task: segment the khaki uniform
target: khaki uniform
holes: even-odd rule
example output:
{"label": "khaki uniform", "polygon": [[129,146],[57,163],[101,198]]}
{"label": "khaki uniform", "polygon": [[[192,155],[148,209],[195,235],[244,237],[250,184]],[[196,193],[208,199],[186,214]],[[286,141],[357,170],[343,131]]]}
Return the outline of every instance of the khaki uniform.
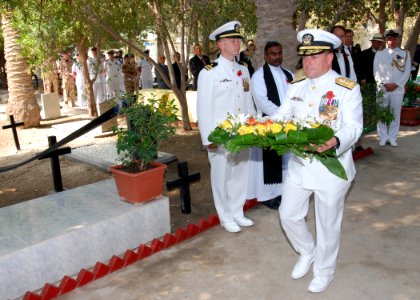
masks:
{"label": "khaki uniform", "polygon": [[42,77],[43,79],[44,93],[57,93],[59,92],[58,85],[58,69],[57,65],[53,59],[51,58],[50,58],[44,62],[42,68],[43,68]]}
{"label": "khaki uniform", "polygon": [[68,61],[62,59],[59,64],[59,71],[62,78],[62,82],[63,94],[65,104],[69,104],[68,103],[70,99],[72,106],[75,106],[75,84],[73,76],[71,75],[72,71],[72,64],[70,60],[66,60]]}
{"label": "khaki uniform", "polygon": [[136,65],[131,62],[125,62],[122,67],[122,71],[124,75],[124,84],[126,91],[127,94],[133,94],[136,88]]}

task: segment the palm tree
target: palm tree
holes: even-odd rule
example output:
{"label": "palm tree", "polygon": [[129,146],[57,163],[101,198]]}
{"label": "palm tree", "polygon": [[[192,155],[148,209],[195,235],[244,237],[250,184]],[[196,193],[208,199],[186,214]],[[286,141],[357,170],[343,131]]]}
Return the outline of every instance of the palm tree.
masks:
{"label": "palm tree", "polygon": [[9,100],[7,105],[6,112],[9,115],[13,115],[16,121],[24,122],[24,128],[39,126],[40,122],[40,108],[34,95],[34,90],[30,73],[27,62],[21,55],[21,48],[18,42],[19,33],[12,26],[10,13],[2,13],[2,25],[4,40],[4,48],[6,63],[6,69],[8,82]]}
{"label": "palm tree", "polygon": [[293,71],[295,71],[295,66],[297,62],[296,47],[298,43],[296,37],[297,33],[293,24],[293,16],[297,8],[297,1],[275,1],[275,6],[271,0],[256,0],[257,11],[256,11],[258,23],[257,24],[257,49],[255,57],[257,58],[257,66],[263,66],[263,52],[264,46],[267,41],[277,41],[281,43],[283,47],[283,65]]}

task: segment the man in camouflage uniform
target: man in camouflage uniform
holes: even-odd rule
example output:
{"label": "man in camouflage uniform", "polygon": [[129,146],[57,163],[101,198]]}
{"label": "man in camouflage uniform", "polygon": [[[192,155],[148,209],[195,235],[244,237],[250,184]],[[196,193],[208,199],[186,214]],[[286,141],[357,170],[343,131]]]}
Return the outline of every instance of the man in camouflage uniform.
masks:
{"label": "man in camouflage uniform", "polygon": [[53,58],[51,56],[43,63],[42,68],[43,72],[42,73],[44,89],[44,93],[58,93],[58,68],[56,63]]}
{"label": "man in camouflage uniform", "polygon": [[124,63],[122,67],[122,71],[124,75],[124,83],[126,91],[127,94],[131,95],[133,94],[135,90],[136,70],[136,66],[131,59],[131,55],[127,53],[124,57]]}
{"label": "man in camouflage uniform", "polygon": [[68,52],[63,52],[62,57],[59,64],[59,71],[62,78],[62,84],[64,101],[66,105],[69,105],[69,99],[71,102],[71,107],[75,107],[75,86],[74,79],[72,75],[72,63],[70,59],[69,60],[69,56]]}

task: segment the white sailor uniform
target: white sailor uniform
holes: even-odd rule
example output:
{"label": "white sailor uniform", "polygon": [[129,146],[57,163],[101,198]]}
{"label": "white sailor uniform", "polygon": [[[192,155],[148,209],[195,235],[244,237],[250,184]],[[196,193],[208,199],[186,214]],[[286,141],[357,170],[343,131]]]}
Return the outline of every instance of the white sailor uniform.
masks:
{"label": "white sailor uniform", "polygon": [[[251,114],[255,113],[250,88],[249,90],[250,76],[247,68],[234,61],[227,60],[221,55],[217,60],[217,66],[207,66],[200,72],[198,80],[197,101],[197,112],[199,128],[203,145],[206,146],[212,144],[208,140],[208,135],[223,121],[227,118],[228,114]],[[246,200],[249,169],[249,150],[243,150],[238,153],[231,153],[221,146],[213,149],[208,149],[208,156],[211,166],[211,179],[213,196],[216,209],[221,223],[227,223],[234,222],[234,218],[243,218],[243,206]]]}
{"label": "white sailor uniform", "polygon": [[[391,49],[387,48],[377,52],[374,59],[373,72],[378,88],[384,92],[383,106],[390,106],[394,111],[395,120],[390,123],[389,129],[383,122],[378,122],[377,126],[380,143],[388,142],[396,143],[398,133],[400,125],[400,120],[401,110],[404,94],[404,87],[409,78],[411,70],[411,61],[409,52],[398,48]],[[387,83],[396,83],[399,87],[393,91],[386,91],[383,85]]]}

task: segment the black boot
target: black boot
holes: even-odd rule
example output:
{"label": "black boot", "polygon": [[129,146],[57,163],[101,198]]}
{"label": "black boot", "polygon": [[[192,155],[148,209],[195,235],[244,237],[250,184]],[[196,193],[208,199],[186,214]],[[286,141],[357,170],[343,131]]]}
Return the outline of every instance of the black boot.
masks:
{"label": "black boot", "polygon": [[278,210],[281,203],[281,195],[280,195],[275,198],[265,201],[259,202],[262,204],[274,210]]}

